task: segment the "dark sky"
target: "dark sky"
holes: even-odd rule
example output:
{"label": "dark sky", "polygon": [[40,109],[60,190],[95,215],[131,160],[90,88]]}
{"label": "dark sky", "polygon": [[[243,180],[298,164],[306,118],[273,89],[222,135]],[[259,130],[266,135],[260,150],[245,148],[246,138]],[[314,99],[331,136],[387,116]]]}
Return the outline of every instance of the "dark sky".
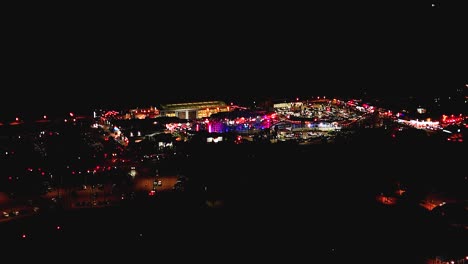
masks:
{"label": "dark sky", "polygon": [[99,106],[147,105],[157,102],[199,99],[232,95],[242,98],[258,95],[285,94],[359,94],[364,90],[376,94],[417,94],[445,92],[464,84],[467,79],[465,32],[462,27],[463,8],[447,1],[432,8],[431,2],[400,6],[389,1],[374,1],[382,4],[336,3],[301,6],[200,6],[117,8],[97,8],[84,12],[68,9],[60,13],[20,12],[7,21],[2,60],[4,67],[2,87],[3,97],[2,112],[15,111],[32,111]]}

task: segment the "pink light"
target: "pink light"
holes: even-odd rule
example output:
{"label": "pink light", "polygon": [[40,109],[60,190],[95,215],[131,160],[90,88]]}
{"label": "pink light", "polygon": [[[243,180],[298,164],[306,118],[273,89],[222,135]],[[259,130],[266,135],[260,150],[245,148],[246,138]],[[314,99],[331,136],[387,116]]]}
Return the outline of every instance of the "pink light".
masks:
{"label": "pink light", "polygon": [[45,115],[42,117],[45,119],[47,119],[47,116]]}
{"label": "pink light", "polygon": [[211,133],[212,133],[212,126],[210,123],[208,126],[208,132]]}
{"label": "pink light", "polygon": [[56,228],[57,230],[61,230],[61,226],[57,226]]}
{"label": "pink light", "polygon": [[17,117],[16,116],[15,121],[19,121],[19,118]]}
{"label": "pink light", "polygon": [[23,234],[22,237],[24,240],[26,238],[26,234]]}

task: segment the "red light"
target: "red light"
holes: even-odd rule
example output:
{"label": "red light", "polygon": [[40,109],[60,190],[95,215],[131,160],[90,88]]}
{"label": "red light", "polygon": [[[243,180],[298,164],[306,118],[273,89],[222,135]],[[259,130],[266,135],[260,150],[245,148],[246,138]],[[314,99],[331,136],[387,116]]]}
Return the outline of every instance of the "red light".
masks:
{"label": "red light", "polygon": [[12,177],[10,176],[7,178],[10,180],[12,180]]}
{"label": "red light", "polygon": [[42,172],[41,175],[44,176],[45,174],[45,172]]}
{"label": "red light", "polygon": [[69,114],[72,118],[74,115],[71,111]]}
{"label": "red light", "polygon": [[45,119],[47,119],[47,116],[45,115],[42,117]]}
{"label": "red light", "polygon": [[16,116],[15,121],[19,121],[19,118],[17,117]]}
{"label": "red light", "polygon": [[26,234],[24,234],[21,236],[24,240],[26,238]]}
{"label": "red light", "polygon": [[56,228],[57,230],[61,230],[61,226],[57,226]]}

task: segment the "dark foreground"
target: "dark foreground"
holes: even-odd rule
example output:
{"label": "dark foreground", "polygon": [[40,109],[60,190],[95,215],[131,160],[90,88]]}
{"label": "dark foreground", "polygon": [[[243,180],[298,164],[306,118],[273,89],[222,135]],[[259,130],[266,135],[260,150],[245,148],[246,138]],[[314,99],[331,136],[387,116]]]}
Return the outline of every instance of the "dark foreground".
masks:
{"label": "dark foreground", "polygon": [[[31,243],[54,242],[73,247],[80,251],[90,243],[140,245],[134,242],[142,242],[160,252],[170,248],[183,253],[192,252],[208,256],[218,255],[241,260],[283,260],[289,262],[304,260],[314,263],[348,263],[422,263],[427,257],[443,255],[462,255],[468,242],[467,232],[420,206],[419,199],[430,188],[453,192],[463,202],[467,198],[463,191],[467,183],[458,177],[462,159],[454,149],[445,148],[443,153],[423,146],[350,146],[314,146],[310,149],[291,146],[240,147],[235,151],[229,147],[204,148],[203,152],[192,152],[192,157],[183,166],[183,173],[192,181],[186,192],[162,194],[154,199],[142,198],[114,208],[73,211],[52,210],[35,217],[2,224],[0,228],[3,241]],[[396,206],[389,206],[378,203],[375,198],[380,192],[386,191],[397,182],[403,183],[409,192]],[[209,207],[218,201],[219,208]]]}

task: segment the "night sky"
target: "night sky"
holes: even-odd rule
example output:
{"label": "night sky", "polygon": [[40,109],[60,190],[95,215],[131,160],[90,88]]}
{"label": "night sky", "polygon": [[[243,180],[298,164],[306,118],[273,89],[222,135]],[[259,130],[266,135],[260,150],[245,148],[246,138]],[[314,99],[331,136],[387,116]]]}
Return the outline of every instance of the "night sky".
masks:
{"label": "night sky", "polygon": [[334,94],[359,95],[364,91],[378,95],[408,95],[444,93],[462,85],[467,81],[466,51],[463,47],[463,7],[455,1],[429,1],[402,6],[388,1],[373,1],[382,3],[319,3],[314,6],[210,6],[158,7],[127,10],[99,9],[86,14],[69,10],[65,12],[48,14],[22,10],[8,21],[4,36],[2,59],[4,66],[2,88],[2,113],[49,111],[72,108],[86,109],[99,106],[128,107],[165,102],[225,97],[229,95],[244,99],[257,95],[286,94]]}

